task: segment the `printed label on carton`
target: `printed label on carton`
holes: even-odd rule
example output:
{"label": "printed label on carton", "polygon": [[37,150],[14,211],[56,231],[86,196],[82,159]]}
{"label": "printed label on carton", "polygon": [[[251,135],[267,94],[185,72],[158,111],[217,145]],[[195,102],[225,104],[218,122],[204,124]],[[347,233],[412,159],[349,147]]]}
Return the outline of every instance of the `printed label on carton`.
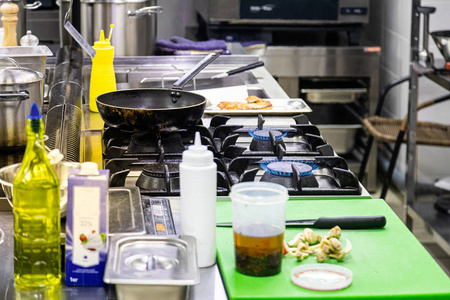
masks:
{"label": "printed label on carton", "polygon": [[103,277],[108,247],[108,217],[107,210],[109,178],[109,170],[99,170],[100,174],[96,176],[89,175],[87,176],[78,175],[79,170],[74,170],[70,175],[68,179],[68,197],[66,231],[66,285],[91,286],[104,286]]}

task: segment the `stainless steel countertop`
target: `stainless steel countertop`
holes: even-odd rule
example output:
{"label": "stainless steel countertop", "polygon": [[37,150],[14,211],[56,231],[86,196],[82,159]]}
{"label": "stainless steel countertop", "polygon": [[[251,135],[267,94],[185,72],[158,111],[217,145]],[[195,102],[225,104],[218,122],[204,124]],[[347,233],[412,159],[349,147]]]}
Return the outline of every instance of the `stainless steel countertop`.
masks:
{"label": "stainless steel countertop", "polygon": [[[15,291],[13,278],[14,266],[14,258],[13,251],[14,247],[13,228],[13,215],[11,211],[0,211],[0,227],[5,233],[3,242],[0,246],[0,264],[2,271],[0,274],[0,299],[9,300],[18,299],[14,293],[20,293],[22,297],[19,299],[47,299],[45,290],[19,291]],[[200,269],[200,283],[190,288],[189,293],[189,299],[202,300],[212,299],[219,300],[228,300],[217,265],[214,266]],[[62,284],[60,290],[60,299],[72,300],[79,299],[97,299],[95,300],[117,299],[113,286],[109,285],[105,287],[68,287]],[[174,198],[170,199],[175,224],[179,233],[180,215],[180,203],[179,199]]]}

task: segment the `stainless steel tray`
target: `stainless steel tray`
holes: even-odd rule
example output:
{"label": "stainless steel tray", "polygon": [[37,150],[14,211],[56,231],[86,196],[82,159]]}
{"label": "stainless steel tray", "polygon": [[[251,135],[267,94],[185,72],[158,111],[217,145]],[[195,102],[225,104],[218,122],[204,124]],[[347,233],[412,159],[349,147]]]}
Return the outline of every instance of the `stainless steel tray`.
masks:
{"label": "stainless steel tray", "polygon": [[212,114],[235,115],[257,115],[261,114],[266,115],[292,115],[304,113],[309,113],[313,111],[306,103],[303,99],[299,98],[285,99],[263,99],[265,100],[269,100],[273,105],[272,109],[252,110],[222,110],[216,106],[222,101],[216,100],[209,100],[205,110],[205,114]]}
{"label": "stainless steel tray", "polygon": [[340,104],[350,103],[356,101],[361,94],[367,93],[367,88],[339,89],[335,89],[301,89],[301,94],[306,94],[307,100],[313,103],[342,103]]}
{"label": "stainless steel tray", "polygon": [[136,300],[149,299],[183,300],[187,299],[190,287],[200,282],[199,272],[197,264],[195,238],[191,236],[157,236],[143,235],[139,236],[115,237],[111,239],[104,277],[105,283],[116,285],[117,299]]}
{"label": "stainless steel tray", "polygon": [[[30,47],[22,46],[4,47],[0,47],[0,57],[8,57],[12,58],[17,61],[20,66],[25,68],[29,68],[42,73],[45,74],[45,72],[47,57],[54,55],[47,46],[41,45],[40,46]],[[13,66],[6,61],[0,61],[0,67],[9,66]]]}
{"label": "stainless steel tray", "polygon": [[[146,233],[140,193],[138,187],[119,187],[117,188],[109,188],[109,201],[108,205],[109,213],[109,231],[108,235],[111,236],[134,235],[142,235]],[[61,232],[61,243],[65,245],[66,231],[65,219],[62,219]]]}
{"label": "stainless steel tray", "polygon": [[139,188],[135,187],[121,187],[117,188],[109,188],[109,235],[140,235],[146,233],[145,228],[143,213]]}

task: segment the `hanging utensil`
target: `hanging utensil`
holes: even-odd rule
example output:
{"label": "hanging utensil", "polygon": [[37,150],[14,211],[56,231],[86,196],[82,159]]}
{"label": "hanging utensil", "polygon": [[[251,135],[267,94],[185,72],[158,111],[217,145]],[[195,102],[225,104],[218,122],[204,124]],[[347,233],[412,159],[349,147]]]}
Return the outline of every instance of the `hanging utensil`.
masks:
{"label": "hanging utensil", "polygon": [[424,67],[429,68],[433,68],[434,62],[433,53],[429,52],[428,48],[429,42],[429,18],[430,14],[434,13],[436,9],[435,7],[423,7],[419,6],[418,8],[417,6],[417,12],[423,14],[423,22],[422,45],[422,49],[419,53],[419,61]]}
{"label": "hanging utensil", "polygon": [[70,22],[69,19],[70,14],[72,7],[72,2],[71,0],[69,9],[65,15],[64,22],[64,27],[75,40],[91,58],[95,58],[96,52],[93,48],[84,38]]}

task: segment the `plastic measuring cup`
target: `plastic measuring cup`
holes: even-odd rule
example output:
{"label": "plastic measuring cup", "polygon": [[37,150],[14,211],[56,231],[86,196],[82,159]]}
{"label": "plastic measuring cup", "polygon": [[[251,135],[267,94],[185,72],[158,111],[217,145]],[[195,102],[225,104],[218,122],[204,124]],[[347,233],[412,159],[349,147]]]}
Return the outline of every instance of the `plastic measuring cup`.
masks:
{"label": "plastic measuring cup", "polygon": [[237,184],[232,186],[230,196],[232,201],[233,213],[233,227],[236,270],[240,273],[252,276],[268,276],[278,274],[281,270],[281,266],[285,225],[286,202],[289,198],[287,189],[283,186],[275,183],[263,182],[246,182]]}

